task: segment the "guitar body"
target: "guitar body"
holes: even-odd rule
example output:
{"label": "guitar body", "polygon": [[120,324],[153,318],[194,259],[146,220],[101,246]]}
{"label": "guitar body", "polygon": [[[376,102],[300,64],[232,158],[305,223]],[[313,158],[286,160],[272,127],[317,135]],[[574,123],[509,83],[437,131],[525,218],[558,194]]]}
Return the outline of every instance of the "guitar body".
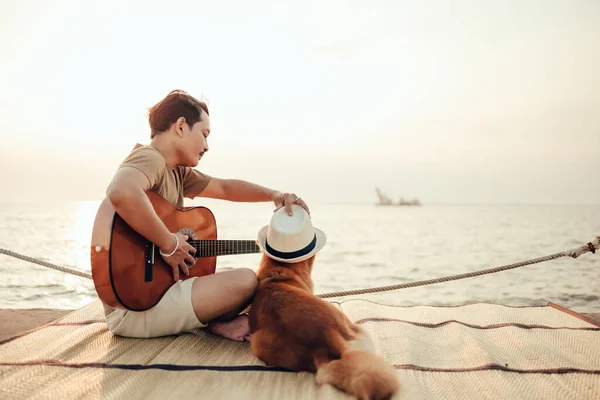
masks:
{"label": "guitar body", "polygon": [[[174,282],[172,269],[159,254],[159,249],[129,226],[116,212],[108,199],[104,199],[98,210],[94,224],[91,243],[91,263],[92,275],[96,291],[100,299],[109,306],[136,311],[144,311],[156,305]],[[190,236],[190,240],[216,240],[217,236],[215,217],[207,207],[189,207],[178,210],[162,197],[151,192],[146,192],[158,216],[172,233],[179,231]],[[181,280],[215,273],[216,263],[216,255],[196,258],[196,263],[190,267],[190,276],[180,275]]]}

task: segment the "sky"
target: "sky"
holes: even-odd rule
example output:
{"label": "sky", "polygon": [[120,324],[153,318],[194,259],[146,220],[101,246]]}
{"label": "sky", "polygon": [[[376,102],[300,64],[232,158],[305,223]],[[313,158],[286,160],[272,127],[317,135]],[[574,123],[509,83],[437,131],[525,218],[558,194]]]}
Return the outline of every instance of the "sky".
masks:
{"label": "sky", "polygon": [[600,204],[600,2],[594,0],[418,1],[172,1],[125,1],[1,0],[0,9],[0,198],[18,201],[37,199],[100,200],[118,164],[137,143],[149,143],[147,109],[175,88],[208,99],[211,115],[210,149],[197,168],[212,176],[243,179],[301,195],[309,202],[374,202],[376,185],[392,197],[420,198],[423,203],[460,203]]}

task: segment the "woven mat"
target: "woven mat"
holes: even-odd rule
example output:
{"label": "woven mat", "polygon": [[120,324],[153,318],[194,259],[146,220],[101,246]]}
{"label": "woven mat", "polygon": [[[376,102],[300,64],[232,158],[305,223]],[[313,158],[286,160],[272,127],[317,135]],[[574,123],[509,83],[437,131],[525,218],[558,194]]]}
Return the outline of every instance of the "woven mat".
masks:
{"label": "woven mat", "polygon": [[[402,386],[398,399],[600,399],[600,328],[551,306],[517,308],[486,304],[476,304],[457,307],[398,307],[381,305],[363,300],[348,300],[338,306],[353,320],[365,327],[373,335],[380,355],[396,367]],[[317,387],[312,374],[291,372],[268,367],[250,355],[248,344],[228,341],[201,330],[182,335],[151,339],[130,339],[113,336],[106,328],[100,303],[96,301],[49,325],[29,333],[0,342],[0,399],[48,398],[147,399],[181,398],[232,399],[346,399],[350,398],[329,386]]]}

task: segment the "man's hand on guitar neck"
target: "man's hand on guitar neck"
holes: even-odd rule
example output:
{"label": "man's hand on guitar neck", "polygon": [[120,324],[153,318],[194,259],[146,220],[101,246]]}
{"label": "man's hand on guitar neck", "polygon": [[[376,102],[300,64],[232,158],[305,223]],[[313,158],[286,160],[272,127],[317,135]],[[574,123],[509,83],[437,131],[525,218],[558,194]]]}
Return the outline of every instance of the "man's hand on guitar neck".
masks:
{"label": "man's hand on guitar neck", "polygon": [[185,276],[189,276],[189,269],[188,265],[190,266],[194,265],[195,261],[194,257],[192,256],[197,250],[187,242],[189,236],[178,233],[172,233],[173,238],[173,244],[170,249],[165,250],[161,249],[160,253],[165,261],[173,270],[174,281],[179,281],[180,268]]}

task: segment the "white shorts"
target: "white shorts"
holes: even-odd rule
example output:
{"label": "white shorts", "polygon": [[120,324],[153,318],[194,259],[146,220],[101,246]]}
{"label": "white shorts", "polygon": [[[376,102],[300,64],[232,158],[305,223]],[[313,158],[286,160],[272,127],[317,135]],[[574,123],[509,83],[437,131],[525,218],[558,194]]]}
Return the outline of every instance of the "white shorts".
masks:
{"label": "white shorts", "polygon": [[207,326],[196,317],[192,304],[192,287],[195,277],[183,281],[179,281],[172,285],[157,305],[148,310],[140,312],[120,309],[116,309],[106,317],[109,330],[116,335],[135,338],[149,338],[176,334]]}

